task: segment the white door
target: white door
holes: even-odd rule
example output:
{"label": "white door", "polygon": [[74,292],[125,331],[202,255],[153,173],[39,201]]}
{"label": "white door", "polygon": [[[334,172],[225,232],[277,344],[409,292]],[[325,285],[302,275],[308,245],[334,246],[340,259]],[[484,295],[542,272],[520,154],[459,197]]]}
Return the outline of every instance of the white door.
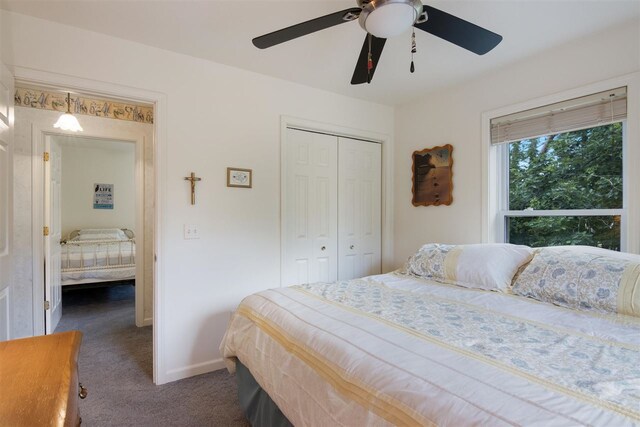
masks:
{"label": "white door", "polygon": [[13,95],[14,91],[13,77],[7,68],[0,61],[0,341],[11,339],[10,311],[11,285],[12,272],[11,268],[12,246],[13,241],[12,232],[13,228],[12,224],[13,199],[12,195],[13,181]]}
{"label": "white door", "polygon": [[339,146],[338,187],[339,191],[338,234],[339,238],[338,247],[338,280],[346,280],[381,273],[381,144],[345,138],[339,138]]}
{"label": "white door", "polygon": [[53,138],[48,135],[45,139],[45,152],[49,152],[49,160],[45,162],[45,204],[45,211],[44,215],[45,221],[45,227],[48,227],[48,235],[44,232],[45,262],[45,301],[48,301],[48,310],[45,302],[45,329],[47,334],[53,333],[62,315],[61,280],[61,208],[60,202],[61,196],[61,145]]}
{"label": "white door", "polygon": [[283,239],[282,286],[304,283],[336,281],[337,275],[337,137],[291,129],[287,129],[286,141],[284,149],[283,170],[284,190],[282,206],[284,216],[283,227]]}

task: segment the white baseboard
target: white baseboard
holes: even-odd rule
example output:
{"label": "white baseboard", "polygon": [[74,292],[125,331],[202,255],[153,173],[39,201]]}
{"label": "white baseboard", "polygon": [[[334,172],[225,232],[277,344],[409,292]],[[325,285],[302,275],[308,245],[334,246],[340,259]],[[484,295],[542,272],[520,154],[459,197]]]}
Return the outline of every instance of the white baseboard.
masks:
{"label": "white baseboard", "polygon": [[225,368],[224,360],[220,358],[196,364],[195,364],[180,368],[170,370],[166,372],[163,383],[175,381],[186,378],[214,371]]}

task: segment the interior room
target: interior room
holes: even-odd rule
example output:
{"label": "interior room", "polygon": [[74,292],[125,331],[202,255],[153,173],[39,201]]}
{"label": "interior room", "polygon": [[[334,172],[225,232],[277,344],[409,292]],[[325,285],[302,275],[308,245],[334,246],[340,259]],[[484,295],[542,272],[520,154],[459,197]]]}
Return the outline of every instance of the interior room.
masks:
{"label": "interior room", "polygon": [[[83,313],[90,316],[94,307],[88,302],[102,297],[108,305],[113,292],[122,292],[130,302],[130,323],[135,326],[135,294],[134,290],[136,269],[135,198],[135,145],[131,142],[63,136],[51,136],[50,163],[55,163],[55,156],[60,156],[60,174],[59,202],[50,205],[60,207],[60,212],[52,213],[53,218],[59,214],[61,235],[60,260],[60,278],[51,278],[61,286],[62,306],[61,320],[63,324],[77,311],[80,300],[89,307]],[[86,322],[85,318],[78,316],[74,322]],[[57,325],[51,325],[52,329],[57,330]],[[54,230],[50,230],[50,235],[55,235]]]}
{"label": "interior room", "polygon": [[[178,425],[280,426],[295,425],[634,425],[640,423],[640,196],[638,192],[640,151],[640,1],[464,1],[178,1],[0,0],[0,360],[0,387],[11,389],[16,399],[2,399],[0,419],[12,425],[40,425],[54,414],[68,425]],[[128,313],[107,332],[91,322],[64,322],[67,285],[114,293],[112,303]],[[130,269],[127,277],[63,277],[63,269],[96,271],[99,246],[111,248],[103,267]],[[16,375],[36,376],[56,371],[46,380],[66,397],[21,387]],[[128,335],[111,348],[100,346],[126,325]],[[47,395],[41,411],[23,411],[32,399]]]}

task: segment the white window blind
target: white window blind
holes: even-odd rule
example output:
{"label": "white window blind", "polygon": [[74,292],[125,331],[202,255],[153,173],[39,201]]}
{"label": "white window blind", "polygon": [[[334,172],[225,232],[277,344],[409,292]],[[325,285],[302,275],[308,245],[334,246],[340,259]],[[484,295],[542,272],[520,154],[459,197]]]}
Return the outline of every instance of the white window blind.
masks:
{"label": "white window blind", "polygon": [[624,120],[627,116],[627,92],[626,87],[619,88],[590,95],[504,116],[498,117],[491,120],[491,144],[499,144],[517,141],[524,139],[550,135],[598,126]]}

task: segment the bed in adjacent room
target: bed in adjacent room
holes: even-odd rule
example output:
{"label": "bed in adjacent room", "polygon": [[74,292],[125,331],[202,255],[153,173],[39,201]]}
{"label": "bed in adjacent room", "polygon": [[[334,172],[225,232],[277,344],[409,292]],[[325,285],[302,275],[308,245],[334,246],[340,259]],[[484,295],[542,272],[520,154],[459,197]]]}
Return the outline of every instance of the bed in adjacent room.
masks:
{"label": "bed in adjacent room", "polygon": [[[333,284],[309,284],[264,291],[247,297],[235,312],[220,349],[230,370],[246,371],[286,417],[293,425],[462,425],[619,426],[640,424],[640,268],[640,257],[589,248],[544,248],[536,250],[515,245],[476,245],[456,246],[432,244],[420,249],[401,271]],[[241,401],[250,420],[259,423],[267,407],[241,393]]]}
{"label": "bed in adjacent room", "polygon": [[61,243],[61,282],[63,286],[72,285],[135,280],[135,236],[133,231],[126,229],[81,229],[72,231],[66,240]]}

